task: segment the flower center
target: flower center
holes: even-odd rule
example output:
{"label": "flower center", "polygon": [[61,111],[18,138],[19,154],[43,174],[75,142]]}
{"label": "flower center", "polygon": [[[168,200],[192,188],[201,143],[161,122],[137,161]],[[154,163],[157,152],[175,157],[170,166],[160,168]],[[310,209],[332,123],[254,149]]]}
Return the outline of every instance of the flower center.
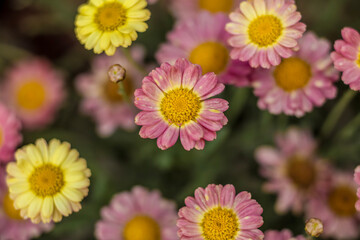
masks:
{"label": "flower center", "polygon": [[299,58],[295,57],[290,58],[282,60],[281,64],[276,67],[273,74],[277,85],[285,91],[289,92],[300,89],[306,86],[310,80],[312,75],[311,68],[309,64],[303,60]]}
{"label": "flower center", "polygon": [[199,0],[199,7],[212,13],[223,12],[228,13],[232,10],[233,4],[233,0]]}
{"label": "flower center", "polygon": [[162,114],[169,123],[173,123],[180,126],[192,120],[195,121],[201,108],[201,104],[200,97],[195,94],[192,90],[184,88],[178,88],[167,92],[161,101],[160,105],[160,109]]}
{"label": "flower center", "polygon": [[358,59],[357,57],[356,63],[360,69],[360,50],[359,48]]}
{"label": "flower center", "polygon": [[316,174],[316,170],[314,164],[308,160],[296,155],[289,159],[289,161],[287,165],[287,172],[289,177],[296,186],[302,189],[308,189],[315,182]]}
{"label": "flower center", "polygon": [[330,192],[328,199],[328,203],[333,212],[339,216],[343,217],[347,217],[352,216],[357,213],[356,212],[355,204],[357,200],[356,190],[348,186],[338,186]]}
{"label": "flower center", "polygon": [[126,22],[127,18],[126,14],[127,12],[125,8],[124,8],[122,4],[115,2],[111,2],[113,3],[107,3],[100,7],[95,15],[95,21],[98,25],[99,28],[103,31],[112,31],[119,27],[124,25]]}
{"label": "flower center", "polygon": [[14,204],[12,199],[10,198],[9,193],[7,193],[4,198],[3,201],[3,207],[4,211],[9,218],[16,220],[23,220],[23,219],[20,214],[20,210],[16,210],[14,207]]}
{"label": "flower center", "polygon": [[45,102],[45,89],[43,85],[37,81],[29,81],[19,87],[17,94],[17,104],[23,108],[29,110],[34,110],[40,108]]}
{"label": "flower center", "polygon": [[[119,88],[118,84],[115,83],[110,81],[111,80],[106,79],[106,81],[104,85],[104,89],[103,89],[106,100],[111,103],[118,103],[123,101],[124,100],[123,96],[119,93]],[[126,77],[126,78],[123,82],[124,87],[127,95],[130,96],[133,94],[133,87],[131,83],[132,80],[130,78]]]}
{"label": "flower center", "polygon": [[161,235],[160,228],[156,221],[149,217],[140,215],[141,216],[136,216],[127,223],[123,231],[123,236],[124,240],[159,240],[161,239]]}
{"label": "flower center", "polygon": [[282,34],[283,30],[284,29],[281,21],[278,17],[271,15],[263,15],[258,17],[251,22],[248,27],[248,31],[249,37],[251,42],[259,47],[267,47],[273,45],[279,39]]}
{"label": "flower center", "polygon": [[202,232],[205,240],[234,240],[240,230],[239,223],[237,216],[233,210],[220,207],[212,209],[205,213],[201,222],[200,225],[202,228]]}
{"label": "flower center", "polygon": [[229,54],[227,49],[224,45],[217,42],[206,42],[201,44],[196,47],[191,51],[189,59],[191,63],[197,64],[201,66],[204,74],[209,72],[213,72],[217,74],[221,73],[226,67],[229,59]]}
{"label": "flower center", "polygon": [[38,196],[42,196],[43,197],[48,196],[52,196],[56,194],[61,190],[64,185],[64,179],[63,172],[59,167],[49,164],[45,164],[41,166],[36,168],[35,169],[29,179],[30,187],[34,193]]}

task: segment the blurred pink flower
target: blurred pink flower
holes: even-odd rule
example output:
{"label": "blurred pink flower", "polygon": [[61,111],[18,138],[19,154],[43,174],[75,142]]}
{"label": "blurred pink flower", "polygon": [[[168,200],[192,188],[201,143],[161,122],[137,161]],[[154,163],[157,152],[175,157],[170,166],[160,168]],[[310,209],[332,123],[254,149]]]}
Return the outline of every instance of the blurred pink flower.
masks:
{"label": "blurred pink flower", "polygon": [[251,199],[251,194],[244,191],[237,194],[233,185],[220,185],[210,184],[204,189],[201,187],[195,190],[195,197],[187,197],[185,200],[185,206],[179,210],[179,219],[177,220],[178,234],[181,240],[194,239],[200,240],[203,239],[233,239],[244,240],[246,239],[259,240],[263,239],[264,235],[258,228],[263,225],[263,219],[261,216],[263,210],[256,200]]}
{"label": "blurred pink flower", "polygon": [[249,85],[249,75],[252,70],[248,64],[237,60],[232,60],[229,55],[230,48],[227,42],[230,35],[225,31],[225,26],[228,21],[228,17],[223,14],[211,14],[208,12],[202,12],[192,17],[181,20],[176,26],[174,30],[167,35],[168,43],[162,44],[156,56],[159,63],[167,62],[174,63],[179,58],[187,58],[194,64],[199,64],[203,70],[203,74],[213,72],[218,75],[219,82],[227,84],[233,84],[240,87]]}
{"label": "blurred pink flower", "polygon": [[355,170],[354,179],[357,185],[358,185],[357,194],[358,199],[356,203],[356,208],[359,212],[360,210],[360,166],[358,166]]}
{"label": "blurred pink flower", "polygon": [[[133,97],[134,90],[141,85],[141,80],[144,76],[126,57],[123,53],[118,52],[113,56],[100,55],[94,58],[92,65],[91,72],[79,75],[76,79],[76,86],[83,99],[81,103],[81,110],[86,114],[91,116],[95,121],[97,125],[97,131],[100,136],[106,137],[113,134],[119,126],[120,127],[126,130],[134,130],[135,128],[134,118],[136,114],[136,110],[131,102]],[[109,68],[115,64],[119,64],[126,69],[126,77],[123,81],[125,90],[129,98],[130,98],[128,103],[118,92],[118,85],[115,83],[110,81],[108,74]],[[130,53],[136,62],[142,64],[145,55],[142,47],[138,45],[130,48]]]}
{"label": "blurred pink flower", "polygon": [[345,173],[333,172],[332,177],[331,186],[325,194],[311,198],[306,211],[306,218],[318,218],[323,222],[324,228],[323,237],[332,237],[336,239],[353,239],[360,236],[360,231],[359,227],[360,221],[360,213],[356,211],[355,205],[357,200],[356,189],[356,185],[351,174]]}
{"label": "blurred pink flower", "polygon": [[196,16],[199,12],[203,11],[207,11],[213,13],[223,13],[228,14],[234,9],[239,6],[239,3],[244,0],[220,0],[222,1],[216,0],[170,0],[170,7],[175,17],[180,18],[190,18]]}
{"label": "blurred pink flower", "polygon": [[260,147],[255,151],[255,156],[261,167],[260,174],[269,180],[264,186],[265,191],[278,194],[275,209],[277,212],[283,214],[290,210],[297,214],[302,212],[306,203],[310,198],[315,196],[327,188],[330,176],[329,167],[315,155],[316,142],[308,131],[301,130],[296,128],[290,128],[285,133],[277,135],[275,139],[277,148],[265,146]]}
{"label": "blurred pink flower", "polygon": [[272,230],[268,230],[265,232],[265,236],[264,240],[306,240],[305,236],[299,235],[295,237],[294,237],[291,231],[287,229],[285,229],[281,231]]}
{"label": "blurred pink flower", "polygon": [[337,40],[334,45],[335,51],[331,53],[331,57],[334,62],[335,68],[343,73],[342,75],[342,79],[345,84],[349,85],[352,90],[360,90],[360,34],[355,30],[348,27],[343,28],[341,33],[344,40]]}
{"label": "blurred pink flower", "polygon": [[64,87],[64,81],[60,73],[53,69],[50,63],[46,59],[35,58],[37,59],[24,60],[19,63],[8,71],[2,88],[3,99],[8,106],[14,110],[18,118],[23,122],[24,128],[33,129],[44,128],[54,120],[56,113],[60,107],[65,97],[66,93]]}
{"label": "blurred pink flower", "polygon": [[0,162],[6,163],[14,159],[14,154],[16,147],[20,144],[22,140],[21,129],[21,125],[20,121],[16,118],[15,114],[10,111],[0,102]]}
{"label": "blurred pink flower", "polygon": [[129,192],[120,193],[114,196],[109,206],[102,208],[101,213],[102,219],[96,223],[95,234],[98,240],[111,240],[115,239],[122,240],[137,240],[152,239],[173,240],[177,240],[176,233],[177,230],[176,225],[176,212],[175,205],[173,202],[163,199],[158,191],[149,191],[141,186],[136,186]]}
{"label": "blurred pink flower", "polygon": [[26,220],[22,219],[20,215],[20,211],[15,209],[13,205],[13,201],[10,199],[5,181],[6,172],[4,167],[0,167],[0,239],[5,240],[26,240],[34,238],[40,236],[44,232],[49,232],[53,228],[53,224],[33,224],[30,220]]}
{"label": "blurred pink flower", "polygon": [[148,76],[143,79],[142,88],[135,91],[135,105],[142,110],[135,118],[135,123],[142,126],[139,134],[143,138],[157,139],[157,144],[160,149],[166,149],[174,145],[177,141],[179,137],[184,149],[189,150],[194,148],[199,149],[203,149],[205,145],[205,141],[213,141],[216,137],[216,132],[222,129],[223,125],[227,124],[227,119],[223,112],[228,109],[228,101],[218,98],[208,99],[220,93],[224,90],[224,85],[218,82],[217,76],[213,73],[207,73],[203,77],[201,68],[197,65],[191,64],[187,59],[178,59],[174,65],[167,63],[163,63],[160,68],[156,68]]}
{"label": "blurred pink flower", "polygon": [[311,112],[314,106],[322,106],[327,99],[336,98],[337,90],[333,83],[338,80],[339,73],[334,68],[331,61],[329,53],[330,49],[330,44],[327,40],[317,38],[313,33],[309,32],[299,41],[300,50],[292,57],[287,59],[282,60],[281,64],[268,70],[264,69],[256,69],[252,78],[252,85],[254,88],[254,94],[259,97],[258,106],[262,109],[267,109],[273,114],[285,113],[287,115],[294,115],[301,118],[306,112]]}

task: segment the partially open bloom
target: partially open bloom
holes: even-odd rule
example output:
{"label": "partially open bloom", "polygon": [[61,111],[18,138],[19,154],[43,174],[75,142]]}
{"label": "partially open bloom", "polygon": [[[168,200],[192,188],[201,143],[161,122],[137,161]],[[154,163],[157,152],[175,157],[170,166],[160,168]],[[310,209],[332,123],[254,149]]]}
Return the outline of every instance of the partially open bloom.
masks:
{"label": "partially open bloom", "polygon": [[360,166],[358,166],[355,170],[354,179],[357,185],[358,185],[357,194],[358,199],[356,203],[356,208],[359,212],[360,210]]}
{"label": "partially open bloom", "polygon": [[29,129],[42,128],[51,123],[54,118],[56,113],[64,99],[65,95],[63,79],[59,73],[53,69],[48,61],[44,59],[33,59],[20,62],[15,66],[9,70],[2,87],[2,98],[15,112],[18,118],[22,121],[25,128]]}
{"label": "partially open bloom", "polygon": [[131,192],[120,193],[114,196],[109,206],[102,208],[101,213],[102,219],[96,223],[96,227],[95,234],[98,240],[111,240],[115,239],[122,240],[177,240],[176,233],[177,230],[176,225],[176,212],[175,205],[173,202],[163,199],[158,191],[149,191],[142,187],[138,186],[133,188]]}
{"label": "partially open bloom", "polygon": [[13,160],[13,156],[16,148],[18,144],[22,141],[22,136],[20,132],[21,128],[21,122],[16,118],[15,114],[8,110],[4,105],[0,103],[0,162],[7,162]]}
{"label": "partially open bloom", "polygon": [[283,59],[279,65],[270,69],[256,69],[252,77],[252,83],[255,95],[259,97],[258,106],[262,109],[267,109],[273,114],[285,113],[287,115],[294,115],[301,118],[306,112],[311,112],[314,106],[322,106],[327,99],[331,99],[335,97],[337,92],[334,82],[338,80],[339,73],[334,68],[330,58],[330,44],[327,40],[318,38],[311,32],[305,35],[299,42],[300,49],[292,58]]}
{"label": "partially open bloom", "polygon": [[[129,62],[123,54],[119,53],[111,57],[105,56],[105,55],[96,57],[93,61],[91,71],[92,72],[79,75],[76,79],[76,86],[83,98],[81,104],[81,108],[84,113],[91,116],[95,121],[97,125],[97,132],[104,137],[111,135],[119,127],[127,130],[131,130],[135,129],[134,119],[136,112],[134,107],[131,103],[135,89],[141,85],[141,81],[144,76],[133,64]],[[122,82],[124,86],[126,94],[131,99],[127,99],[119,93],[119,86],[110,80],[108,74],[109,66],[120,63],[126,70],[126,77]],[[134,46],[130,49],[130,53],[136,61],[140,63],[143,59],[144,54],[141,49]]]}
{"label": "partially open bloom", "polygon": [[315,151],[316,145],[315,141],[309,132],[294,128],[290,128],[287,132],[276,136],[276,140],[277,148],[265,146],[259,147],[256,151],[255,156],[261,167],[260,173],[269,180],[264,186],[265,191],[278,194],[278,198],[276,202],[275,208],[278,213],[284,213],[290,210],[297,214],[302,212],[305,204],[310,198],[315,196],[327,188],[329,177],[329,171],[328,166],[315,155]]}
{"label": "partially open bloom", "polygon": [[89,179],[91,172],[87,167],[86,160],[79,157],[78,151],[70,148],[70,144],[66,142],[61,142],[56,139],[51,140],[49,144],[43,139],[38,139],[35,144],[26,145],[15,153],[16,162],[10,162],[7,166],[7,184],[9,188],[10,197],[14,202],[15,208],[20,210],[20,216],[26,219],[30,218],[32,222],[37,223],[41,222],[48,223],[52,221],[57,222],[61,221],[63,216],[69,216],[73,211],[78,212],[81,208],[81,202],[88,193],[88,188],[90,183]]}
{"label": "partially open bloom", "polygon": [[316,218],[311,218],[307,220],[305,226],[305,230],[307,234],[313,237],[319,237],[323,232],[324,228],[323,224],[321,220]]}
{"label": "partially open bloom", "polygon": [[225,25],[228,21],[228,17],[223,14],[211,14],[207,12],[202,12],[197,15],[190,18],[184,19],[177,24],[174,30],[167,35],[169,43],[163,44],[155,56],[160,63],[166,62],[173,63],[179,58],[187,58],[191,63],[200,65],[204,73],[213,72],[218,75],[219,82],[227,84],[233,84],[237,86],[245,86],[249,84],[249,75],[252,69],[247,63],[236,60],[232,60],[229,55],[230,48],[227,42],[229,35],[225,30]]}
{"label": "partially open bloom", "polygon": [[285,229],[281,231],[272,230],[268,230],[265,232],[265,236],[264,240],[306,240],[305,236],[299,235],[295,237],[294,237],[291,231],[287,229]]}
{"label": "partially open bloom", "polygon": [[156,68],[148,76],[143,79],[142,88],[135,91],[135,105],[143,111],[138,114],[135,119],[135,123],[142,126],[139,134],[143,138],[157,139],[157,144],[160,149],[166,149],[174,145],[180,136],[180,140],[184,148],[188,150],[195,148],[198,149],[203,149],[205,145],[205,141],[213,141],[216,137],[216,131],[218,131],[227,123],[227,119],[223,113],[228,109],[228,101],[218,98],[208,99],[220,93],[224,90],[224,85],[218,82],[217,76],[213,73],[208,73],[202,76],[200,67],[191,63],[185,59],[178,59],[174,65],[163,63],[160,68]]}
{"label": "partially open bloom", "polygon": [[241,3],[239,8],[230,14],[231,22],[226,25],[226,30],[233,35],[229,40],[229,44],[234,48],[231,52],[231,58],[243,61],[249,61],[250,65],[255,68],[259,66],[265,68],[269,68],[280,64],[282,58],[290,58],[293,54],[293,50],[298,49],[298,44],[297,40],[301,37],[306,28],[305,24],[299,22],[301,18],[301,14],[295,10],[298,10],[293,0],[274,1],[270,0],[249,0]]}
{"label": "partially open bloom", "polygon": [[320,196],[314,196],[310,201],[306,212],[307,218],[319,218],[323,223],[324,227],[324,231],[322,235],[324,238],[331,237],[335,239],[354,239],[360,236],[360,231],[359,227],[360,221],[360,213],[356,211],[355,205],[357,200],[356,187],[352,174],[344,173],[334,172],[332,177],[331,186],[327,188],[326,193]]}
{"label": "partially open bloom", "polygon": [[228,14],[234,9],[239,6],[239,3],[244,0],[220,0],[222,1],[216,0],[170,0],[171,8],[172,12],[176,17],[185,19],[186,18],[193,17],[197,15],[200,11],[206,11],[212,13],[223,13]]}
{"label": "partially open bloom", "polygon": [[193,239],[202,240],[222,240],[227,239],[246,240],[250,239],[255,240],[263,240],[264,234],[258,228],[263,225],[263,219],[261,216],[263,210],[256,200],[251,199],[251,194],[244,191],[237,194],[233,185],[220,185],[210,184],[205,189],[199,188],[195,190],[195,197],[186,197],[185,202],[186,206],[179,210],[179,219],[177,220],[178,234],[181,240]]}
{"label": "partially open bloom", "polygon": [[6,173],[4,168],[0,166],[0,239],[9,240],[26,240],[31,239],[37,237],[41,235],[41,233],[50,231],[53,227],[53,224],[44,224],[43,223],[37,224],[32,223],[30,220],[24,220],[20,215],[20,211],[15,209],[13,201],[10,199],[7,186],[5,180]]}
{"label": "partially open bloom", "polygon": [[360,34],[355,30],[351,28],[347,27],[343,28],[341,33],[344,40],[337,40],[334,45],[335,51],[331,53],[331,57],[334,62],[335,68],[340,71],[343,72],[342,77],[343,82],[349,85],[352,90],[360,90]]}
{"label": "partially open bloom", "polygon": [[76,35],[79,40],[88,50],[93,49],[95,53],[102,53],[104,50],[107,55],[113,55],[119,46],[128,47],[136,40],[138,36],[137,32],[145,32],[149,26],[145,23],[150,17],[150,11],[144,8],[148,5],[146,0],[89,0],[88,4],[83,4],[79,7],[77,16],[75,22],[76,27],[75,29]]}

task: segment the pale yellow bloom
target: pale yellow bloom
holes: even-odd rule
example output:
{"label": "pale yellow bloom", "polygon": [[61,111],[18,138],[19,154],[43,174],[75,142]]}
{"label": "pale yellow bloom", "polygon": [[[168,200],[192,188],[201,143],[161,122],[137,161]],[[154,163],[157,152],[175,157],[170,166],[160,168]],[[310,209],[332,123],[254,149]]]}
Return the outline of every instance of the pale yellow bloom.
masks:
{"label": "pale yellow bloom", "polygon": [[43,139],[38,139],[35,144],[29,144],[18,150],[15,154],[16,162],[12,162],[7,165],[7,177],[6,181],[9,188],[10,197],[14,202],[14,207],[20,210],[20,216],[26,219],[30,218],[32,222],[37,223],[42,222],[47,223],[51,221],[57,222],[61,221],[63,216],[67,216],[73,212],[78,212],[81,208],[81,202],[88,193],[88,189],[90,182],[89,178],[91,173],[87,166],[86,160],[79,157],[78,151],[70,148],[69,142],[61,142],[56,139],[51,140],[49,144]]}
{"label": "pale yellow bloom", "polygon": [[75,22],[76,27],[75,30],[77,37],[87,50],[94,49],[94,53],[102,53],[104,50],[107,55],[113,55],[115,52],[117,47],[121,46],[126,48],[132,44],[132,41],[136,40],[138,36],[137,32],[145,32],[149,26],[145,23],[150,17],[150,11],[144,8],[148,5],[146,0],[89,0],[88,4],[83,4],[79,7],[77,16]]}

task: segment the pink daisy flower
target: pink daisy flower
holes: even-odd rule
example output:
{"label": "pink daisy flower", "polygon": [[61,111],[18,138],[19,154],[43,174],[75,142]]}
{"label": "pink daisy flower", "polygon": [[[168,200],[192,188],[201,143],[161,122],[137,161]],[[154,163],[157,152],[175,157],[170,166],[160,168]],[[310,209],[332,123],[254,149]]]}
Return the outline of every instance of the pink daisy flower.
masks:
{"label": "pink daisy flower", "polygon": [[355,30],[348,27],[343,28],[341,33],[344,40],[337,40],[334,45],[335,51],[331,53],[331,57],[334,62],[335,68],[340,71],[343,72],[342,77],[343,82],[349,85],[352,90],[360,90],[360,34]]}
{"label": "pink daisy flower", "polygon": [[[357,185],[360,186],[360,166],[358,166],[355,170],[354,179]],[[358,187],[357,191],[357,195],[358,199],[356,203],[356,208],[359,212],[360,210],[360,187]]]}
{"label": "pink daisy flower", "polygon": [[114,196],[109,206],[102,208],[101,213],[102,219],[97,222],[95,232],[97,239],[102,240],[153,240],[151,239],[173,240],[177,240],[176,233],[177,230],[176,225],[176,212],[175,205],[173,202],[163,199],[158,191],[152,191],[150,192],[142,187],[138,186],[133,188],[131,192],[120,193]]}
{"label": "pink daisy flower", "polygon": [[225,26],[228,21],[228,17],[223,14],[211,14],[207,12],[201,12],[195,16],[181,20],[176,26],[174,30],[167,35],[168,43],[162,45],[156,56],[159,63],[168,62],[173,63],[179,58],[186,58],[194,64],[200,65],[204,73],[213,72],[218,75],[219,82],[227,84],[233,84],[237,86],[245,86],[249,84],[249,75],[253,69],[247,63],[236,60],[232,60],[229,56],[229,52],[230,48],[227,43],[229,35],[225,30]]}
{"label": "pink daisy flower", "polygon": [[19,62],[18,64],[8,71],[2,88],[3,98],[6,103],[13,109],[20,120],[22,121],[25,128],[30,129],[42,128],[51,123],[54,119],[56,113],[65,97],[64,82],[60,74],[52,68],[51,64],[46,59],[33,59]]}
{"label": "pink daisy flower", "polygon": [[[90,73],[81,74],[76,80],[76,86],[83,98],[81,104],[81,108],[84,113],[92,117],[95,121],[97,125],[97,130],[98,134],[104,137],[112,135],[119,127],[126,130],[134,130],[135,128],[134,118],[136,113],[135,109],[131,103],[126,101],[118,92],[118,85],[115,83],[110,81],[108,75],[108,71],[111,66],[115,64],[119,64],[126,69],[126,77],[123,83],[128,96],[128,97],[132,98],[135,89],[141,85],[141,81],[144,76],[123,54],[118,52],[113,56],[100,55],[94,58],[92,65],[92,69]],[[130,49],[130,53],[137,62],[142,62],[144,57],[144,50],[139,46],[135,46]]]}
{"label": "pink daisy flower", "polygon": [[297,214],[301,213],[306,202],[312,197],[327,187],[329,178],[328,168],[326,164],[322,161],[314,154],[316,146],[315,141],[309,132],[295,128],[291,128],[283,134],[278,134],[276,137],[277,148],[266,146],[259,147],[255,153],[256,160],[260,163],[261,167],[260,174],[269,180],[264,186],[265,191],[278,194],[278,198],[275,205],[276,212],[283,214],[290,210]]}
{"label": "pink daisy flower", "polygon": [[156,68],[146,77],[143,80],[142,88],[135,91],[135,105],[143,111],[138,114],[135,119],[135,123],[142,126],[139,134],[143,138],[157,139],[157,144],[160,149],[166,149],[174,145],[179,137],[184,149],[189,150],[194,148],[199,149],[203,149],[205,145],[205,141],[213,141],[216,137],[216,131],[219,131],[227,123],[227,119],[223,113],[228,109],[228,101],[218,98],[210,98],[220,93],[224,90],[224,85],[218,82],[217,76],[213,73],[208,73],[202,76],[202,71],[200,66],[192,64],[185,59],[178,59],[174,65],[163,63],[160,68]]}
{"label": "pink daisy flower", "polygon": [[234,9],[239,6],[239,3],[244,0],[220,0],[222,1],[216,0],[171,0],[171,9],[174,15],[178,18],[187,18],[196,16],[200,11],[207,11],[211,13],[224,13],[228,14]]}
{"label": "pink daisy flower", "polygon": [[298,44],[297,40],[301,38],[306,28],[305,24],[299,22],[301,18],[301,14],[296,11],[297,8],[293,0],[248,0],[241,3],[239,8],[230,14],[231,22],[226,25],[226,30],[233,35],[229,40],[229,43],[233,48],[230,55],[232,59],[238,59],[242,61],[249,61],[250,65],[255,68],[259,66],[265,68],[269,68],[280,64],[282,58],[290,58],[293,54],[293,50],[298,49]]}
{"label": "pink daisy flower", "polygon": [[14,154],[16,147],[20,144],[22,140],[22,136],[20,132],[21,128],[21,124],[14,114],[7,109],[4,105],[0,103],[0,162],[8,162],[14,159]]}
{"label": "pink daisy flower", "polygon": [[280,65],[269,69],[256,69],[252,77],[252,84],[254,88],[254,94],[259,97],[258,105],[260,109],[267,109],[273,114],[285,113],[287,115],[294,115],[301,118],[306,112],[311,112],[314,106],[322,106],[327,99],[336,98],[337,90],[333,83],[338,80],[339,73],[335,70],[332,64],[329,53],[330,49],[330,44],[327,40],[317,38],[313,33],[309,32],[299,42],[300,50],[292,57],[287,59],[283,59]]}
{"label": "pink daisy flower", "polygon": [[13,205],[13,201],[10,199],[7,187],[5,181],[6,172],[4,167],[0,167],[0,239],[9,240],[13,239],[16,240],[26,240],[34,238],[40,236],[44,232],[49,232],[53,228],[53,224],[33,224],[30,220],[26,220],[22,219],[20,215],[20,211],[15,209]]}
{"label": "pink daisy flower", "polygon": [[205,189],[199,188],[195,190],[195,197],[186,197],[185,202],[186,206],[179,210],[179,219],[177,220],[178,232],[178,236],[183,240],[191,239],[202,240],[222,240],[226,239],[243,240],[259,240],[263,239],[264,235],[258,228],[263,225],[263,219],[261,216],[263,210],[256,200],[252,199],[250,193],[243,191],[236,195],[234,186],[229,184],[224,186],[220,185],[210,184]]}
{"label": "pink daisy flower", "polygon": [[287,229],[285,229],[281,231],[272,230],[268,230],[265,232],[265,236],[264,240],[306,240],[305,236],[299,235],[295,237],[294,237],[291,231]]}
{"label": "pink daisy flower", "polygon": [[314,197],[310,200],[306,212],[307,218],[318,218],[323,222],[324,228],[323,237],[332,237],[336,239],[352,239],[360,236],[360,231],[359,227],[360,221],[360,213],[356,211],[355,205],[357,200],[356,190],[356,185],[351,174],[335,172],[332,175],[331,186],[327,188],[328,191],[324,195]]}

